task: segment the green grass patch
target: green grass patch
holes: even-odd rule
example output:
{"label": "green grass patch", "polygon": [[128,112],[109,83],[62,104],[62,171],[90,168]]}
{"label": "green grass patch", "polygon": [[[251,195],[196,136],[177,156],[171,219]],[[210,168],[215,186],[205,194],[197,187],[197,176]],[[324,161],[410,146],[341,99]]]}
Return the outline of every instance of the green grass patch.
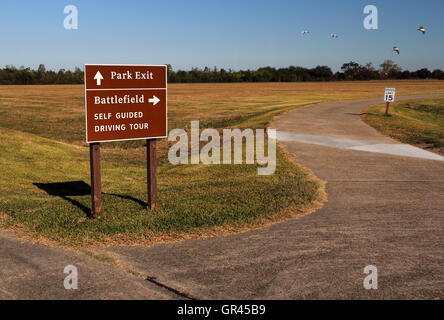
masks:
{"label": "green grass patch", "polygon": [[395,103],[390,106],[390,112],[391,116],[385,116],[385,105],[380,105],[374,106],[367,110],[365,114],[362,116],[364,121],[383,133],[402,142],[414,145],[435,151],[439,153],[444,153],[444,99],[440,99],[412,100],[411,101]]}
{"label": "green grass patch", "polygon": [[[87,148],[57,142],[31,134],[3,128],[0,133],[0,210],[10,216],[8,227],[24,226],[29,230],[48,239],[67,244],[82,244],[92,241],[113,241],[120,237],[158,238],[170,234],[180,235],[198,229],[225,226],[245,226],[261,219],[274,221],[277,213],[289,207],[301,208],[314,202],[318,198],[319,185],[300,170],[279,151],[277,155],[277,168],[275,174],[270,176],[257,176],[257,165],[184,165],[174,166],[164,161],[160,166],[158,173],[159,195],[159,209],[150,211],[145,208],[146,194],[146,170],[142,164],[126,164],[107,155],[114,150],[103,150],[102,168],[103,192],[103,214],[94,220],[87,216],[91,199],[87,189],[82,193],[69,186],[76,182],[89,187],[89,156]],[[44,188],[55,183],[62,183],[50,192]]]}

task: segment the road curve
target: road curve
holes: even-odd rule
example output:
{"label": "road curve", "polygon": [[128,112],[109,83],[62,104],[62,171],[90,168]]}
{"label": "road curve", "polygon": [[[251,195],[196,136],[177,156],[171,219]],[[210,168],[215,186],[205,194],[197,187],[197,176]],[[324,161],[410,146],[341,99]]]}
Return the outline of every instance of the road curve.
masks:
{"label": "road curve", "polygon": [[[280,144],[295,157],[295,162],[310,168],[319,177],[327,182],[328,203],[319,211],[299,219],[274,225],[268,228],[231,236],[143,248],[120,247],[108,249],[120,255],[122,262],[168,286],[195,298],[231,299],[444,299],[444,243],[443,239],[444,221],[444,162],[382,153],[361,151],[335,146],[287,140]],[[291,134],[357,141],[379,145],[400,145],[395,141],[382,135],[362,122],[359,115],[366,108],[380,102],[378,98],[356,101],[332,102],[295,110],[278,117],[272,125],[278,130]],[[364,268],[369,265],[376,266],[378,271],[378,290],[366,290],[363,285]],[[407,97],[423,98],[437,95]]]}

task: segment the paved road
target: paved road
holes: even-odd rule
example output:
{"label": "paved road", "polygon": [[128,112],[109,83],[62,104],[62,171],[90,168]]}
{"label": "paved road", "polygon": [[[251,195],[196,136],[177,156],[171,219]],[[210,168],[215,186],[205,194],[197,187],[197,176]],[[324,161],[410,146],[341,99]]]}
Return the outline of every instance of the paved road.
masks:
{"label": "paved road", "polygon": [[[319,211],[297,220],[278,224],[265,229],[227,237],[156,246],[151,248],[136,248],[124,247],[111,249],[133,268],[192,297],[220,299],[304,299],[311,298],[343,299],[444,298],[444,161],[424,159],[423,153],[405,149],[406,157],[376,152],[387,151],[386,145],[400,146],[398,142],[383,136],[360,121],[359,114],[368,107],[380,102],[379,98],[366,100],[328,103],[296,110],[278,117],[273,125],[277,130],[296,135],[300,134],[355,142],[359,145],[379,145],[373,153],[349,149],[341,143],[337,146],[286,141],[280,143],[295,156],[295,161],[313,170],[316,175],[327,182],[328,203]],[[378,267],[378,290],[363,289],[364,269],[368,264]]]}
{"label": "paved road", "polygon": [[[274,225],[268,228],[226,237],[155,246],[150,248],[126,247],[110,248],[106,249],[120,256],[121,262],[141,275],[137,277],[112,267],[97,263],[75,253],[20,241],[12,233],[0,232],[0,298],[32,298],[97,299],[120,298],[159,299],[183,298],[242,299],[289,299],[326,298],[330,299],[421,298],[444,299],[444,244],[443,240],[444,220],[444,161],[428,160],[424,153],[400,148],[397,152],[406,152],[406,157],[383,153],[399,143],[381,135],[360,121],[358,113],[379,100],[366,100],[328,103],[292,111],[276,119],[274,125],[284,137],[281,144],[295,156],[296,162],[312,169],[317,176],[327,181],[328,203],[319,211],[299,219]],[[70,263],[79,268],[79,291],[70,291],[63,289],[63,268]],[[376,265],[379,275],[378,290],[363,289],[364,269],[366,265]],[[370,152],[349,149],[356,147],[372,146]]]}
{"label": "paved road", "polygon": [[[94,261],[76,253],[46,246],[33,244],[17,239],[13,233],[0,230],[0,300],[7,299],[177,299],[181,297],[167,290],[161,288],[143,279],[112,267]],[[69,265],[76,266],[78,273],[78,289],[66,290],[64,286],[64,278],[69,275],[64,273],[64,268]]]}

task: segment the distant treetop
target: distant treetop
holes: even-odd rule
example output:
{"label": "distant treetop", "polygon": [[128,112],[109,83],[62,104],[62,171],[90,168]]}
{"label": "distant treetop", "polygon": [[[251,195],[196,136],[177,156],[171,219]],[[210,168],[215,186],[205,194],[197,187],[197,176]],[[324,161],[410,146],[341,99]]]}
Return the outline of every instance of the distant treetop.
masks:
{"label": "distant treetop", "polygon": [[[444,80],[444,71],[438,69],[433,72],[425,68],[413,72],[409,71],[404,71],[391,60],[385,60],[377,71],[371,62],[364,65],[361,65],[353,61],[343,64],[341,72],[333,73],[331,69],[327,66],[317,66],[314,68],[307,68],[291,66],[284,68],[262,67],[256,70],[241,70],[237,71],[230,69],[227,70],[223,69],[205,67],[204,69],[194,68],[188,71],[180,70],[174,71],[171,65],[168,65],[168,83],[206,83],[229,82],[286,82],[311,81],[368,80],[401,79],[435,79]],[[18,69],[16,67],[9,65],[0,70],[0,84],[83,84],[83,71],[78,67],[73,71],[61,69],[57,72],[46,69],[44,64],[40,64],[37,70],[32,70],[23,66]]]}

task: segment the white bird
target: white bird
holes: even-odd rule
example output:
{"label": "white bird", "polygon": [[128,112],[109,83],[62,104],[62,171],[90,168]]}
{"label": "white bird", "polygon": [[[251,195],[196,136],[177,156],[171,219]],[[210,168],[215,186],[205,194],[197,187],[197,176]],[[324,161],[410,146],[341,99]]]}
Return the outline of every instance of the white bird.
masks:
{"label": "white bird", "polygon": [[400,52],[400,51],[398,47],[396,46],[394,46],[393,49],[393,51],[397,53],[399,56]]}
{"label": "white bird", "polygon": [[301,35],[306,35],[310,33],[310,31],[306,30],[305,30],[301,32],[303,34]]}
{"label": "white bird", "polygon": [[334,38],[338,38],[338,34],[333,33],[332,35],[331,33],[331,37]]}
{"label": "white bird", "polygon": [[425,28],[422,26],[420,26],[417,30],[421,32],[423,33],[421,34],[425,34],[426,32]]}

